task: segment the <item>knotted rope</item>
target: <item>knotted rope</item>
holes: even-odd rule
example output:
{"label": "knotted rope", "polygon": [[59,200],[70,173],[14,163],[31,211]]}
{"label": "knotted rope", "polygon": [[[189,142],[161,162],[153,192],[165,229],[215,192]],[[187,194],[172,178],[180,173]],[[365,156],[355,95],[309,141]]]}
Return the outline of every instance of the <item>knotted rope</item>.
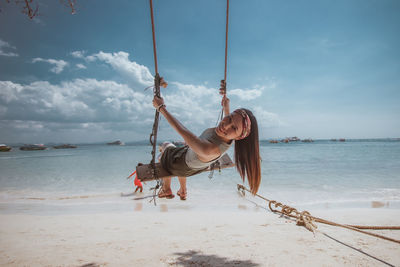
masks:
{"label": "knotted rope", "polygon": [[[275,213],[279,213],[285,216],[291,217],[296,219],[296,225],[303,226],[310,231],[314,233],[317,228],[315,222],[322,223],[329,225],[340,227],[352,230],[386,240],[394,242],[400,244],[400,240],[395,239],[381,235],[361,230],[361,229],[380,230],[400,230],[400,226],[365,226],[342,224],[336,223],[331,221],[316,217],[312,216],[308,211],[304,211],[300,212],[296,209],[287,205],[281,203],[274,200],[270,200],[258,194],[254,195],[268,202],[268,206],[271,211]],[[240,193],[245,197],[245,191],[252,192],[244,186],[237,183],[237,188]]]}

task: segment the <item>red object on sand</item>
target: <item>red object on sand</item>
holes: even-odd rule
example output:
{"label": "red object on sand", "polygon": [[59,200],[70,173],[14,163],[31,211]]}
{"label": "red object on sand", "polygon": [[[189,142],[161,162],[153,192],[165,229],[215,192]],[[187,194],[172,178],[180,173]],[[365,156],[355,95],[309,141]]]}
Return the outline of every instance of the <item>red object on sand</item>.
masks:
{"label": "red object on sand", "polygon": [[138,179],[137,174],[134,180],[134,185],[137,186],[142,187],[142,185],[141,181]]}

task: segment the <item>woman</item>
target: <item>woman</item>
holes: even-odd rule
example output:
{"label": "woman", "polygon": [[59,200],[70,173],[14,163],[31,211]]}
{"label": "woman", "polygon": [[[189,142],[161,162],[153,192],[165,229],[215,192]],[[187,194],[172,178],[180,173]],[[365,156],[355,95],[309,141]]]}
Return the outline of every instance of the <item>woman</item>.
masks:
{"label": "woman", "polygon": [[[169,123],[185,141],[187,145],[183,147],[179,148],[172,145],[167,147],[164,151],[161,160],[162,166],[174,176],[187,177],[198,173],[208,168],[211,164],[219,159],[229,148],[233,141],[235,141],[235,160],[236,168],[244,182],[246,176],[252,193],[257,194],[261,179],[259,150],[258,127],[256,119],[251,111],[242,108],[230,113],[229,100],[224,93],[222,101],[223,109],[225,116],[216,128],[211,128],[207,129],[198,137],[187,129],[172,115],[168,111],[163,99],[155,96],[153,100],[153,105],[166,119]],[[163,187],[163,192],[171,189]]]}

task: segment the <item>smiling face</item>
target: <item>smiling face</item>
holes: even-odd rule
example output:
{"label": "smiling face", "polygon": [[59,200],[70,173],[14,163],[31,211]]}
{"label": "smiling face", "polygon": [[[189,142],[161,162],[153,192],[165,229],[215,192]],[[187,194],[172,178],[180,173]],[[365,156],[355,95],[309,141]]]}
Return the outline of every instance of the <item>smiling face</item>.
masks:
{"label": "smiling face", "polygon": [[220,123],[218,125],[215,130],[217,135],[222,138],[225,142],[229,142],[229,141],[238,139],[241,135],[243,130],[243,117],[239,114],[234,112],[224,117]]}

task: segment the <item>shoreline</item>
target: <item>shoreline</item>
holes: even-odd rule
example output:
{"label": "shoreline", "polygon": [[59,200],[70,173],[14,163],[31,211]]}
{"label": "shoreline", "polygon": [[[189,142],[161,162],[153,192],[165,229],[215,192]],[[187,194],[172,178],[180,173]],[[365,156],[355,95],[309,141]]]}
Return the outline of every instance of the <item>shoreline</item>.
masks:
{"label": "shoreline", "polygon": [[[235,193],[229,192],[211,196],[205,193],[193,192],[186,201],[181,201],[176,195],[174,199],[169,200],[156,198],[156,206],[152,203],[152,195],[148,193],[127,194],[119,193],[107,193],[76,195],[70,195],[46,196],[6,197],[0,198],[0,214],[19,215],[63,215],[86,214],[137,212],[151,213],[188,211],[197,212],[207,212],[211,211],[228,212],[240,212],[244,211],[253,212],[258,212],[269,211],[268,204],[262,199],[247,195],[244,197]],[[400,219],[400,201],[395,200],[387,201],[368,200],[362,201],[349,201],[339,200],[335,202],[320,202],[299,204],[287,202],[281,202],[301,211],[306,210],[312,213],[316,211],[327,211],[331,212],[355,210],[359,210],[364,212],[391,212],[398,213]]]}

